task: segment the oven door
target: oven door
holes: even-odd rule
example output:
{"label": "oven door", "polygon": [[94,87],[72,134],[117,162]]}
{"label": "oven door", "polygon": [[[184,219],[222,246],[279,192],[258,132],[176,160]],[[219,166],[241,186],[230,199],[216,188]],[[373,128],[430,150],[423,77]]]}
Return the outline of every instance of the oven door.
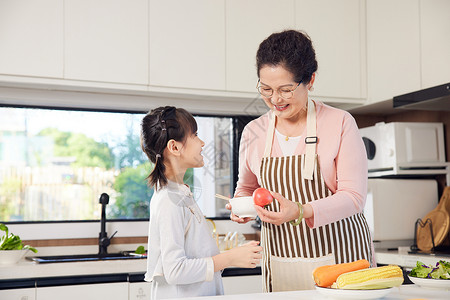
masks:
{"label": "oven door", "polygon": [[396,152],[397,150],[396,160],[397,164],[402,167],[433,167],[434,164],[445,163],[445,153],[444,144],[443,123],[432,123],[418,122],[414,123],[408,122],[399,122],[397,123],[391,123],[394,127],[396,139]]}
{"label": "oven door", "polygon": [[360,133],[365,144],[368,161],[368,169],[369,173],[387,171],[393,171],[395,164],[395,138],[393,126],[386,126],[390,124],[379,123],[378,125],[360,129]]}

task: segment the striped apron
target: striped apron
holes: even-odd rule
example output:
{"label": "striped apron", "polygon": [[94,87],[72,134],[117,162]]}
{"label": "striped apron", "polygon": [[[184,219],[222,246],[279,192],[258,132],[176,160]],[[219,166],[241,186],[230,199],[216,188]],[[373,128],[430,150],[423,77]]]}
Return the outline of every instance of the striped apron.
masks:
{"label": "striped apron", "polygon": [[[365,259],[372,263],[371,238],[368,226],[363,214],[359,213],[353,216],[311,230],[303,221],[299,226],[294,226],[287,222],[278,226],[262,221],[261,244],[264,249],[262,261],[263,292],[289,291],[293,290],[314,289],[314,282],[312,276],[312,271],[319,266]],[[275,124],[275,116],[272,112],[267,135],[265,151],[262,161],[260,171],[262,187],[282,195],[287,199],[304,204],[332,195],[331,191],[326,186],[317,163],[316,146],[316,116],[314,103],[308,98],[306,150],[304,155],[281,157],[271,157],[271,153]],[[266,208],[271,211],[279,211],[279,201],[274,201]]]}

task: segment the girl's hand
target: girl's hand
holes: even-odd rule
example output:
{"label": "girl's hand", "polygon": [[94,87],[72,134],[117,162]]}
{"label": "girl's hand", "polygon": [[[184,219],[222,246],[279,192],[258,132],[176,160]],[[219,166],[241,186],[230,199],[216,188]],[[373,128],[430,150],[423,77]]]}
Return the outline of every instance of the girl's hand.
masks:
{"label": "girl's hand", "polygon": [[[249,217],[241,218],[237,216],[231,212],[230,217],[231,220],[235,222],[243,224],[248,222],[252,220],[254,220],[254,218]],[[231,207],[232,208],[230,203],[227,203],[225,207],[229,210],[231,211]]]}
{"label": "girl's hand", "polygon": [[255,208],[261,221],[269,223],[276,225],[280,225],[284,223],[295,219],[299,217],[299,209],[296,203],[285,198],[281,195],[274,192],[270,192],[275,199],[279,202],[280,210],[279,212],[275,212],[267,210],[262,207],[255,205]]}
{"label": "girl's hand", "polygon": [[227,251],[231,258],[231,265],[236,267],[249,268],[255,268],[259,264],[262,257],[263,256],[259,253],[264,249],[259,245],[259,241],[251,241],[239,247],[233,248]]}

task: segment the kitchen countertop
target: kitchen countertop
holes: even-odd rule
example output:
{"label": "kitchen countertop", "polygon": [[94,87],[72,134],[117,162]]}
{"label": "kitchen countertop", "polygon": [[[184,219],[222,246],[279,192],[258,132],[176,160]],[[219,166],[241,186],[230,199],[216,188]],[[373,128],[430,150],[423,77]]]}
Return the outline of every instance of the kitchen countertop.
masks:
{"label": "kitchen countertop", "polygon": [[[137,273],[144,273],[146,270],[146,259],[109,260],[103,261],[75,262],[53,263],[39,264],[24,259],[16,265],[0,265],[0,280],[9,279],[32,278],[39,277],[62,276],[73,276],[89,274]],[[408,254],[409,247],[399,247],[399,250],[376,249],[376,260],[378,264],[396,264],[406,269],[414,268],[418,260],[426,264],[433,264],[440,260],[450,261],[450,257],[435,255],[437,256],[430,255]],[[40,251],[39,255],[42,256],[59,254],[68,252],[56,248],[51,251]],[[91,253],[95,253],[96,248],[81,248],[71,252],[71,254]],[[122,248],[112,249],[110,252],[116,252],[129,250],[135,247]]]}
{"label": "kitchen countertop", "polygon": [[[230,295],[203,297],[193,297],[183,298],[186,300],[205,300],[209,299],[220,300],[232,300],[243,299],[276,300],[294,299],[299,300],[306,299],[304,300],[317,299],[329,300],[332,299],[322,295],[316,290],[307,290],[305,291],[279,292],[271,293],[262,293],[246,294]],[[448,300],[450,293],[449,291],[422,288],[414,285],[402,285],[402,286],[394,288],[392,290],[389,294],[381,299],[386,300],[411,299],[419,299]],[[345,298],[348,299],[358,299],[356,298]]]}
{"label": "kitchen countertop", "polygon": [[[0,280],[16,280],[36,278],[74,276],[93,275],[126,274],[142,274],[146,272],[146,259],[109,260],[99,261],[50,263],[40,264],[24,259],[17,264],[13,265],[0,265]],[[405,248],[400,247],[399,250],[390,250],[376,249],[376,259],[378,264],[396,264],[408,270],[413,268],[418,260],[426,264],[433,264],[440,260],[445,260],[450,261],[450,257],[446,256],[437,256],[413,254],[408,254],[409,248]],[[260,274],[260,270],[250,269],[228,268],[228,276],[251,275],[256,275]],[[74,249],[71,254],[91,253],[95,253],[96,248],[82,248],[78,249]],[[46,249],[40,253],[40,256],[53,255],[63,253],[60,249],[56,248],[52,250]],[[122,248],[112,249],[111,253],[129,250],[135,248],[128,246],[123,246]],[[244,273],[251,272],[248,274]]]}
{"label": "kitchen countertop", "polygon": [[408,251],[410,251],[409,247],[399,247],[398,250],[376,249],[375,250],[376,263],[385,265],[390,264],[395,264],[409,270],[415,267],[418,260],[428,265],[434,264],[440,260],[450,261],[450,256],[439,255],[421,254],[409,254]]}
{"label": "kitchen countertop", "polygon": [[[70,276],[75,277],[79,276],[123,274],[145,274],[147,266],[147,259],[141,259],[109,260],[96,261],[47,263],[37,263],[24,258],[16,264],[12,265],[4,265],[0,264],[0,281],[8,280],[21,280],[37,278],[58,277],[65,277]],[[97,248],[90,246],[84,246],[80,247],[70,247],[70,250],[65,247],[48,247],[45,249],[39,249],[38,255],[31,253],[26,256],[46,256],[66,254],[85,254],[96,253]],[[224,270],[223,276],[261,275],[261,271],[260,267],[253,269],[247,269],[230,267]],[[110,249],[109,253],[117,253],[121,251],[128,251],[131,249],[136,249],[137,245],[116,245]]]}
{"label": "kitchen countertop", "polygon": [[128,259],[126,260],[114,260],[100,261],[78,262],[50,263],[41,264],[26,260],[23,260],[14,265],[0,265],[0,280],[13,279],[34,278],[53,277],[90,275],[94,274],[99,275],[123,273],[146,273],[146,259]]}
{"label": "kitchen countertop", "polygon": [[[0,280],[33,278],[54,277],[88,275],[96,274],[101,275],[123,273],[144,273],[146,270],[146,259],[107,260],[101,261],[72,262],[54,263],[46,263],[42,264],[31,261],[24,258],[19,263],[12,265],[0,265]],[[45,256],[60,255],[83,254],[92,254],[98,252],[98,246],[73,246],[71,247],[42,247],[38,249],[39,253],[35,254],[30,251],[27,256]],[[108,250],[108,253],[118,253],[122,251],[128,251],[136,248],[140,245],[130,244],[128,245],[111,245]]]}
{"label": "kitchen countertop", "polygon": [[[147,266],[147,259],[127,259],[125,260],[109,260],[99,261],[77,262],[49,263],[36,263],[31,261],[25,260],[13,265],[0,265],[0,280],[23,279],[35,278],[56,277],[72,276],[95,275],[122,274],[145,274]],[[223,276],[261,275],[261,271],[260,267],[249,269],[231,267],[224,270]]]}

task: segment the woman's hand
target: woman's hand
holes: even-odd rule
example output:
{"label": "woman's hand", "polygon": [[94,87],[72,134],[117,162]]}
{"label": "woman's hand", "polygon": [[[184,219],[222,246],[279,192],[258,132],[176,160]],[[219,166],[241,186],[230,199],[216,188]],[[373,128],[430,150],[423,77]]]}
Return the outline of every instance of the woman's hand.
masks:
{"label": "woman's hand", "polygon": [[274,192],[270,192],[274,198],[278,201],[280,208],[280,212],[275,212],[267,210],[262,207],[255,205],[255,208],[261,221],[269,223],[276,225],[280,225],[284,223],[298,218],[300,213],[298,206],[295,202],[289,200],[279,194]]}
{"label": "woman's hand", "polygon": [[[231,220],[235,222],[243,224],[248,222],[252,220],[254,220],[254,218],[249,217],[241,218],[237,216],[231,212],[230,217]],[[225,207],[229,210],[231,211],[232,208],[230,203],[227,203]]]}

